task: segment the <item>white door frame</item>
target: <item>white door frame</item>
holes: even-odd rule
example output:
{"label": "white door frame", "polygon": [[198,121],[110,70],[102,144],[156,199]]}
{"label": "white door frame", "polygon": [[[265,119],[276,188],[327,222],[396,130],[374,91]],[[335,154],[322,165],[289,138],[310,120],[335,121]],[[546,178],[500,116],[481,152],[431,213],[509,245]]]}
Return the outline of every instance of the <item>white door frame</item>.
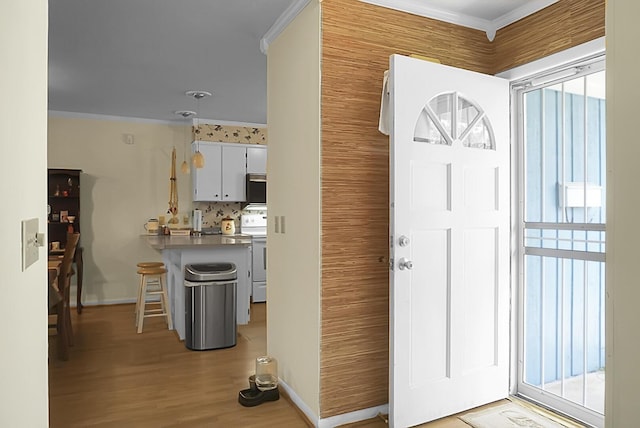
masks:
{"label": "white door frame", "polygon": [[[524,116],[521,112],[517,112],[515,107],[522,99],[516,99],[524,94],[518,90],[518,83],[536,76],[548,74],[574,63],[601,56],[605,54],[605,38],[602,37],[583,44],[515,68],[497,74],[498,77],[506,78],[512,82],[511,101],[511,185],[512,192],[511,203],[511,303],[511,318],[510,322],[511,336],[510,380],[509,389],[512,395],[518,395],[519,361],[523,327],[520,322],[520,314],[524,306],[524,299],[520,291],[524,282],[523,255],[520,250],[523,240],[522,232],[525,226],[521,220],[524,207],[524,188],[519,176],[524,167],[520,145],[515,142],[522,141],[523,137],[519,131],[523,130]],[[593,418],[585,421],[595,426],[602,422],[600,416],[594,412]]]}

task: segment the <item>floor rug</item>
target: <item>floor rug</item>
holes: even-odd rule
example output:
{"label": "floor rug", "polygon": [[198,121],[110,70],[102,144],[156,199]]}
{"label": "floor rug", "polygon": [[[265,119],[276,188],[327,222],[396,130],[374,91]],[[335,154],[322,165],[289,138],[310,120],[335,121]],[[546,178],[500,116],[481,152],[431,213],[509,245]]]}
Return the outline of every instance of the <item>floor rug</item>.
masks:
{"label": "floor rug", "polygon": [[570,428],[576,427],[579,425],[552,420],[541,414],[515,403],[505,404],[479,411],[465,414],[459,417],[463,421],[475,428],[517,428],[521,427],[532,428]]}

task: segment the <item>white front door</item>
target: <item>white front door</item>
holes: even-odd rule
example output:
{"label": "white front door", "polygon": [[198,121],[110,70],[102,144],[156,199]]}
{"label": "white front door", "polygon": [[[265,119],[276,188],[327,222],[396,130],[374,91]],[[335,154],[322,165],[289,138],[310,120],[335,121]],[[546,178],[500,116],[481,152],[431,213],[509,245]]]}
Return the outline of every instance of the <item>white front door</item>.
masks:
{"label": "white front door", "polygon": [[509,384],[509,214],[510,186],[509,163],[509,89],[507,80],[397,55],[390,58],[391,149],[391,252],[393,260],[390,289],[390,422],[392,427],[409,427],[507,397]]}

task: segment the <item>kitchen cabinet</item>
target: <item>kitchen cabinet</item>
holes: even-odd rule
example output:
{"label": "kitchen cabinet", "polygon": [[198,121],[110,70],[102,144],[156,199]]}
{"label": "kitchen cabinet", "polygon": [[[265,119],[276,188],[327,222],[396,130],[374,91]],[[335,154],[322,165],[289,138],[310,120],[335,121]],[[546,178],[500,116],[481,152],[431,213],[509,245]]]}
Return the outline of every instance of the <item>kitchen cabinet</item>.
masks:
{"label": "kitchen cabinet", "polygon": [[242,145],[222,143],[194,142],[192,146],[192,153],[199,149],[205,160],[204,167],[199,169],[192,168],[193,184],[193,201],[218,201],[241,202],[246,200],[245,181],[247,162],[247,152],[246,145]]}
{"label": "kitchen cabinet", "polygon": [[254,145],[247,147],[247,173],[254,174],[266,174],[267,160],[267,147],[259,145]]}

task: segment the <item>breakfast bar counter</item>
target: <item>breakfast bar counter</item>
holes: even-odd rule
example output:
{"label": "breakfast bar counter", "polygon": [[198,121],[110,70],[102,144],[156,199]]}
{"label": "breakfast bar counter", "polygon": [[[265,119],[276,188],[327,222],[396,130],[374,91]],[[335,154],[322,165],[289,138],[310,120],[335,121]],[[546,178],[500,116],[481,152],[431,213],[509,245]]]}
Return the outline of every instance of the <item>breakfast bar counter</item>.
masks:
{"label": "breakfast bar counter", "polygon": [[226,262],[235,264],[237,269],[237,324],[247,324],[249,320],[251,278],[250,280],[251,252],[251,237],[243,235],[207,235],[198,237],[186,236],[150,236],[144,236],[148,245],[161,253],[163,261],[167,269],[167,285],[174,327],[181,340],[185,339],[186,324],[185,317],[186,309],[185,305],[184,272],[186,264],[203,263]]}
{"label": "breakfast bar counter", "polygon": [[246,235],[205,235],[197,237],[195,236],[170,236],[154,235],[152,236],[145,236],[149,245],[156,250],[176,249],[193,248],[227,246],[250,246],[252,242],[250,236]]}

